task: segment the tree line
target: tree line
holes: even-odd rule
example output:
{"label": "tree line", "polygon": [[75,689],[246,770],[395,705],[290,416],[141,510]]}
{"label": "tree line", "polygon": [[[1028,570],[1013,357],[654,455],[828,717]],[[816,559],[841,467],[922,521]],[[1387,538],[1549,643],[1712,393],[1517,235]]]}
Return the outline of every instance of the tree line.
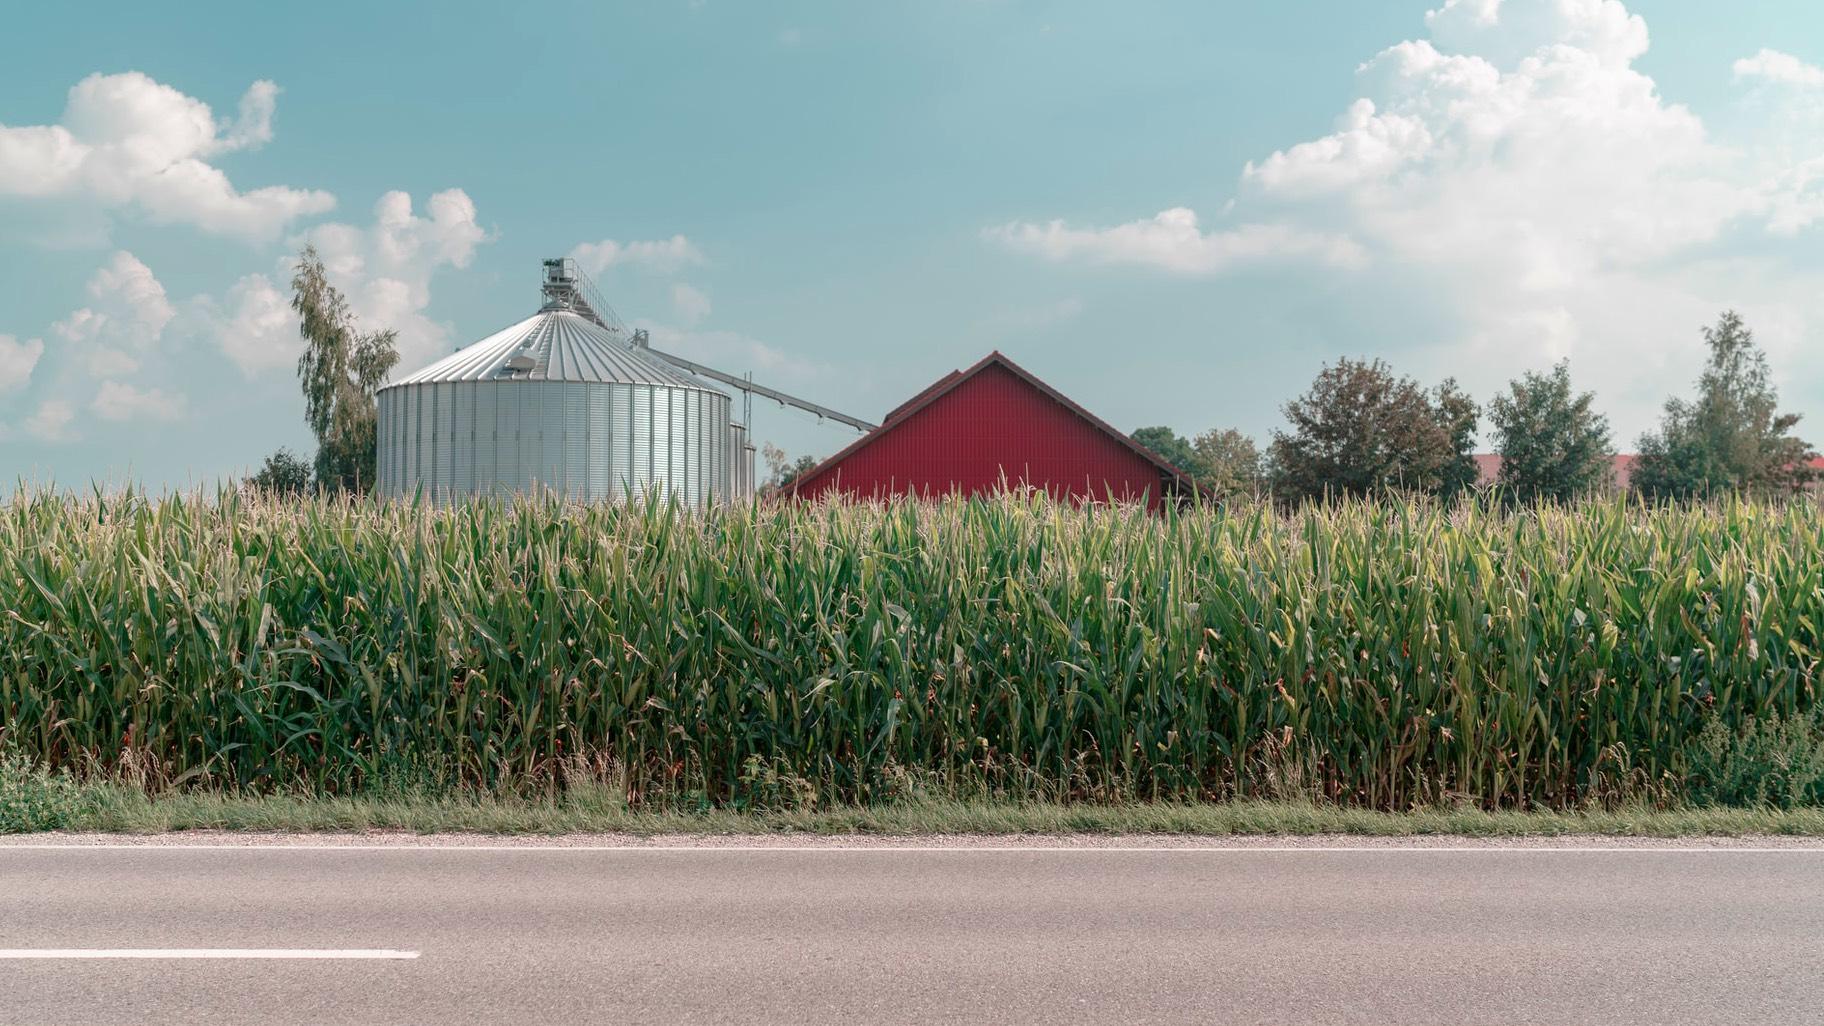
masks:
{"label": "tree line", "polygon": [[[1495,485],[1512,501],[1570,500],[1617,487],[1609,421],[1595,409],[1595,394],[1574,388],[1567,362],[1519,377],[1482,409],[1449,379],[1429,390],[1380,361],[1342,359],[1322,369],[1308,391],[1282,406],[1286,422],[1263,452],[1251,438],[1233,429],[1212,430],[1187,438],[1162,425],[1138,429],[1131,437],[1195,479],[1206,495],[1219,499],[1255,494],[1292,502],[1406,492],[1452,498],[1479,484],[1473,446],[1484,414],[1501,464]],[[1658,427],[1641,436],[1627,487],[1650,499],[1683,500],[1730,492],[1775,495],[1803,492],[1818,476],[1815,448],[1794,433],[1799,415],[1780,412],[1768,362],[1740,315],[1728,310],[1702,334],[1709,355],[1693,396],[1668,398]]]}

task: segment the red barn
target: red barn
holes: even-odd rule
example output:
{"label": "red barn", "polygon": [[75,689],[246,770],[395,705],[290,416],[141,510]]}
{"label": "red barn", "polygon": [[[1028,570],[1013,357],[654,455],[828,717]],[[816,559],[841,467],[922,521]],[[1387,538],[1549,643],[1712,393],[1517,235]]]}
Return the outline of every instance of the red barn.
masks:
{"label": "red barn", "polygon": [[882,425],[800,477],[792,486],[797,495],[812,497],[837,492],[864,499],[903,495],[984,494],[1006,485],[1029,487],[1076,500],[1143,500],[1156,509],[1164,498],[1194,495],[1194,485],[1183,473],[996,351],[966,370],[951,372],[888,414]]}

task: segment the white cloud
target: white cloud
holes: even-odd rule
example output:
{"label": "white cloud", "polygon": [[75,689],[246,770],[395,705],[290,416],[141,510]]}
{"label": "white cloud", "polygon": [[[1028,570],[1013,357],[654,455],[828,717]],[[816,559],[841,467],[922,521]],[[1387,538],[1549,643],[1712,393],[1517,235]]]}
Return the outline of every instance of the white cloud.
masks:
{"label": "white cloud", "polygon": [[366,229],[338,222],[315,226],[290,242],[294,249],[308,242],[316,247],[334,284],[343,291],[364,330],[394,329],[399,332],[400,371],[409,371],[448,351],[451,343],[449,327],[429,319],[430,285],[435,273],[444,267],[467,268],[476,248],[490,237],[477,221],[474,204],[461,189],[450,189],[430,196],[424,216],[415,215],[410,195],[399,191],[386,193],[375,205],[373,223]]}
{"label": "white cloud", "polygon": [[686,283],[677,283],[672,286],[671,295],[672,303],[677,315],[686,327],[694,327],[710,314],[712,307],[711,302],[706,293]]}
{"label": "white cloud", "polygon": [[752,372],[764,383],[801,383],[813,380],[826,373],[828,367],[791,356],[777,348],[738,332],[719,330],[700,331],[648,321],[635,321],[633,327],[647,329],[651,347],[734,374]]}
{"label": "white cloud", "polygon": [[1045,224],[1015,223],[988,230],[989,235],[1014,249],[1057,262],[1079,259],[1094,263],[1143,265],[1187,275],[1217,274],[1247,263],[1308,260],[1345,267],[1361,264],[1363,257],[1360,247],[1347,238],[1271,224],[1245,224],[1229,230],[1202,232],[1194,210],[1180,207],[1162,211],[1153,218],[1104,229],[1071,228],[1059,219]]}
{"label": "white cloud", "polygon": [[52,326],[53,332],[74,346],[96,374],[130,373],[143,355],[156,344],[176,314],[163,286],[150,269],[130,252],[121,249],[91,277],[86,289],[94,306],[81,308]]}
{"label": "white cloud", "polygon": [[1801,162],[1774,177],[1767,190],[1770,209],[1767,222],[1768,231],[1775,236],[1792,237],[1824,219],[1824,156]]}
{"label": "white cloud", "polygon": [[1625,67],[1649,49],[1648,27],[1642,18],[1629,12],[1622,0],[1446,0],[1441,7],[1426,14],[1425,21],[1432,39],[1447,50],[1478,54],[1505,68],[1552,51],[1569,49],[1608,67]]}
{"label": "white cloud", "polygon": [[1809,64],[1792,55],[1776,50],[1764,48],[1752,57],[1739,59],[1733,63],[1732,70],[1737,79],[1753,79],[1806,88],[1824,87],[1824,68]]}
{"label": "white cloud", "polygon": [[[1726,307],[1741,307],[1793,381],[1801,380],[1810,349],[1798,341],[1824,328],[1824,300],[1806,274],[1781,260],[1772,237],[1796,235],[1824,220],[1824,144],[1818,132],[1750,135],[1725,146],[1693,111],[1662,96],[1658,84],[1634,66],[1650,42],[1646,23],[1617,0],[1449,0],[1425,18],[1431,37],[1392,45],[1357,69],[1358,92],[1327,135],[1292,145],[1244,166],[1229,217],[1239,226],[1203,232],[1194,213],[1180,208],[1104,231],[1016,224],[990,233],[1044,259],[1143,264],[1182,274],[1218,274],[1302,244],[1301,260],[1348,267],[1368,303],[1399,295],[1411,332],[1384,345],[1418,350],[1423,363],[1404,368],[1431,378],[1453,373],[1485,396],[1516,373],[1570,355],[1577,375],[1597,387],[1624,441],[1649,422],[1663,395],[1687,387],[1697,362],[1697,329]],[[1738,78],[1806,86],[1818,71],[1784,54],[1765,51],[1735,65]]]}
{"label": "white cloud", "polygon": [[335,199],[327,192],[272,186],[241,193],[207,158],[258,146],[271,139],[277,86],[267,81],[254,82],[242,99],[236,121],[218,124],[209,105],[136,71],[112,75],[92,74],[71,88],[60,124],[37,126],[0,126],[0,194],[39,198],[67,197],[86,204],[135,209],[157,224],[189,224],[211,233],[261,241],[276,237],[291,220],[332,210]]}
{"label": "white cloud", "polygon": [[281,291],[267,275],[245,275],[229,289],[222,302],[206,296],[195,299],[193,310],[203,330],[240,369],[244,376],[252,377],[268,371],[293,367],[304,346],[298,332],[298,318],[290,306],[289,295]]}
{"label": "white cloud", "polygon": [[663,273],[675,272],[686,266],[699,265],[705,262],[703,255],[683,234],[677,234],[666,240],[638,241],[622,243],[612,239],[577,245],[569,254],[588,275],[599,275],[612,266],[637,266]]}
{"label": "white cloud", "polygon": [[[1342,217],[1352,236],[1395,258],[1461,266],[1465,260],[1504,274],[1523,288],[1552,287],[1582,279],[1599,268],[1657,260],[1716,238],[1730,222],[1761,204],[1755,189],[1737,179],[1732,155],[1710,143],[1700,120],[1686,108],[1661,101],[1653,81],[1614,57],[1635,51],[1627,33],[1616,29],[1595,34],[1610,51],[1602,57],[1563,41],[1542,47],[1505,71],[1481,56],[1445,54],[1425,41],[1398,44],[1361,67],[1363,85],[1379,95],[1356,101],[1331,135],[1281,151],[1243,171],[1244,197],[1294,223],[1314,215],[1329,224]],[[1562,0],[1513,10],[1589,7],[1608,12],[1609,5]]]}
{"label": "white cloud", "polygon": [[240,100],[237,120],[225,129],[223,144],[226,149],[257,149],[273,139],[272,121],[276,110],[276,98],[280,88],[268,79],[254,82]]}
{"label": "white cloud", "polygon": [[[22,426],[26,434],[44,441],[69,441],[77,437],[72,429],[78,410],[67,394],[100,383],[85,409],[96,418],[116,422],[141,420],[172,421],[184,415],[184,396],[120,380],[139,372],[145,359],[164,345],[180,315],[152,270],[128,251],[120,250],[93,274],[86,287],[92,305],[79,309],[51,326],[62,342],[63,365],[50,387],[61,395],[44,400]],[[39,339],[20,344],[0,335],[0,376],[22,365],[27,376],[45,347]]]}
{"label": "white cloud", "polygon": [[185,404],[182,396],[171,394],[155,388],[141,389],[125,383],[110,380],[102,382],[90,406],[91,412],[102,419],[115,422],[138,420],[171,421],[181,418]]}
{"label": "white cloud", "polygon": [[[57,395],[9,434],[25,433],[48,442],[74,439],[71,426],[79,410],[72,396],[93,388],[80,411],[107,422],[171,421],[183,418],[188,403],[183,395],[136,378],[145,366],[155,370],[165,364],[150,357],[195,338],[212,339],[248,375],[294,361],[297,349],[296,322],[285,297],[266,275],[245,275],[220,299],[201,294],[175,306],[152,270],[130,252],[118,250],[91,278],[86,288],[92,305],[77,310],[51,327],[63,344],[54,348],[63,358],[49,388]],[[47,347],[39,339],[22,342],[0,335],[0,393],[24,384]]]}
{"label": "white cloud", "polygon": [[74,410],[69,402],[61,400],[47,400],[40,403],[36,410],[24,421],[24,428],[27,434],[42,441],[53,442],[66,442],[75,440],[78,436],[70,429],[74,416]]}
{"label": "white cloud", "polygon": [[22,341],[11,335],[0,333],[0,393],[13,391],[23,387],[30,379],[44,351],[44,344],[41,339],[33,338]]}
{"label": "white cloud", "polygon": [[[1364,98],[1356,100],[1338,121],[1338,132],[1273,154],[1257,166],[1250,162],[1244,171],[1244,179],[1287,195],[1311,195],[1348,187],[1390,173],[1425,155],[1436,144],[1425,122],[1421,117],[1378,112],[1374,101]],[[1454,70],[1464,81],[1498,75],[1490,66],[1474,60],[1458,60]],[[1425,43],[1416,52],[1436,56]]]}

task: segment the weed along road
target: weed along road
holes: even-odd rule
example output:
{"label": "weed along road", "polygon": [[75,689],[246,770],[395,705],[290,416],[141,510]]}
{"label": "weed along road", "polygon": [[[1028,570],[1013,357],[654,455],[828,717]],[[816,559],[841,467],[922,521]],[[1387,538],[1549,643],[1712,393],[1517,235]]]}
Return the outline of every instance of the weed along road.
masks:
{"label": "weed along road", "polygon": [[499,840],[366,842],[173,838],[94,848],[42,837],[0,843],[0,1017],[6,1023],[746,1022],[1715,1023],[1815,1022],[1824,1001],[1824,848],[1792,842],[1673,842],[1638,849],[1615,842],[1536,841],[1441,850],[1406,842],[1266,840],[1184,849],[1112,841],[714,841],[705,846]]}

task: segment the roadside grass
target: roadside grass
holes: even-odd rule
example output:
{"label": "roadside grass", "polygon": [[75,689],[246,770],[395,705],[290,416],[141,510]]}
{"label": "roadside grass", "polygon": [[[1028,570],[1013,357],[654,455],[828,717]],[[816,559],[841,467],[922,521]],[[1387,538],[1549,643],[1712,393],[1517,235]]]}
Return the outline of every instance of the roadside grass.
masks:
{"label": "roadside grass", "polygon": [[1586,835],[1645,837],[1770,835],[1824,836],[1824,809],[1730,808],[1657,809],[1642,807],[1572,811],[1489,811],[1473,808],[1434,808],[1392,813],[1299,802],[1240,801],[1202,804],[1163,803],[1103,805],[918,798],[876,806],[805,810],[684,812],[629,809],[609,792],[584,789],[553,799],[393,796],[316,798],[205,792],[152,794],[119,784],[90,784],[58,821],[24,828],[83,832],[150,833],[178,831],[463,833],[541,835],[605,833],[641,836],[680,834],[1051,835],[1151,834],[1200,836],[1305,835],[1508,837]]}

